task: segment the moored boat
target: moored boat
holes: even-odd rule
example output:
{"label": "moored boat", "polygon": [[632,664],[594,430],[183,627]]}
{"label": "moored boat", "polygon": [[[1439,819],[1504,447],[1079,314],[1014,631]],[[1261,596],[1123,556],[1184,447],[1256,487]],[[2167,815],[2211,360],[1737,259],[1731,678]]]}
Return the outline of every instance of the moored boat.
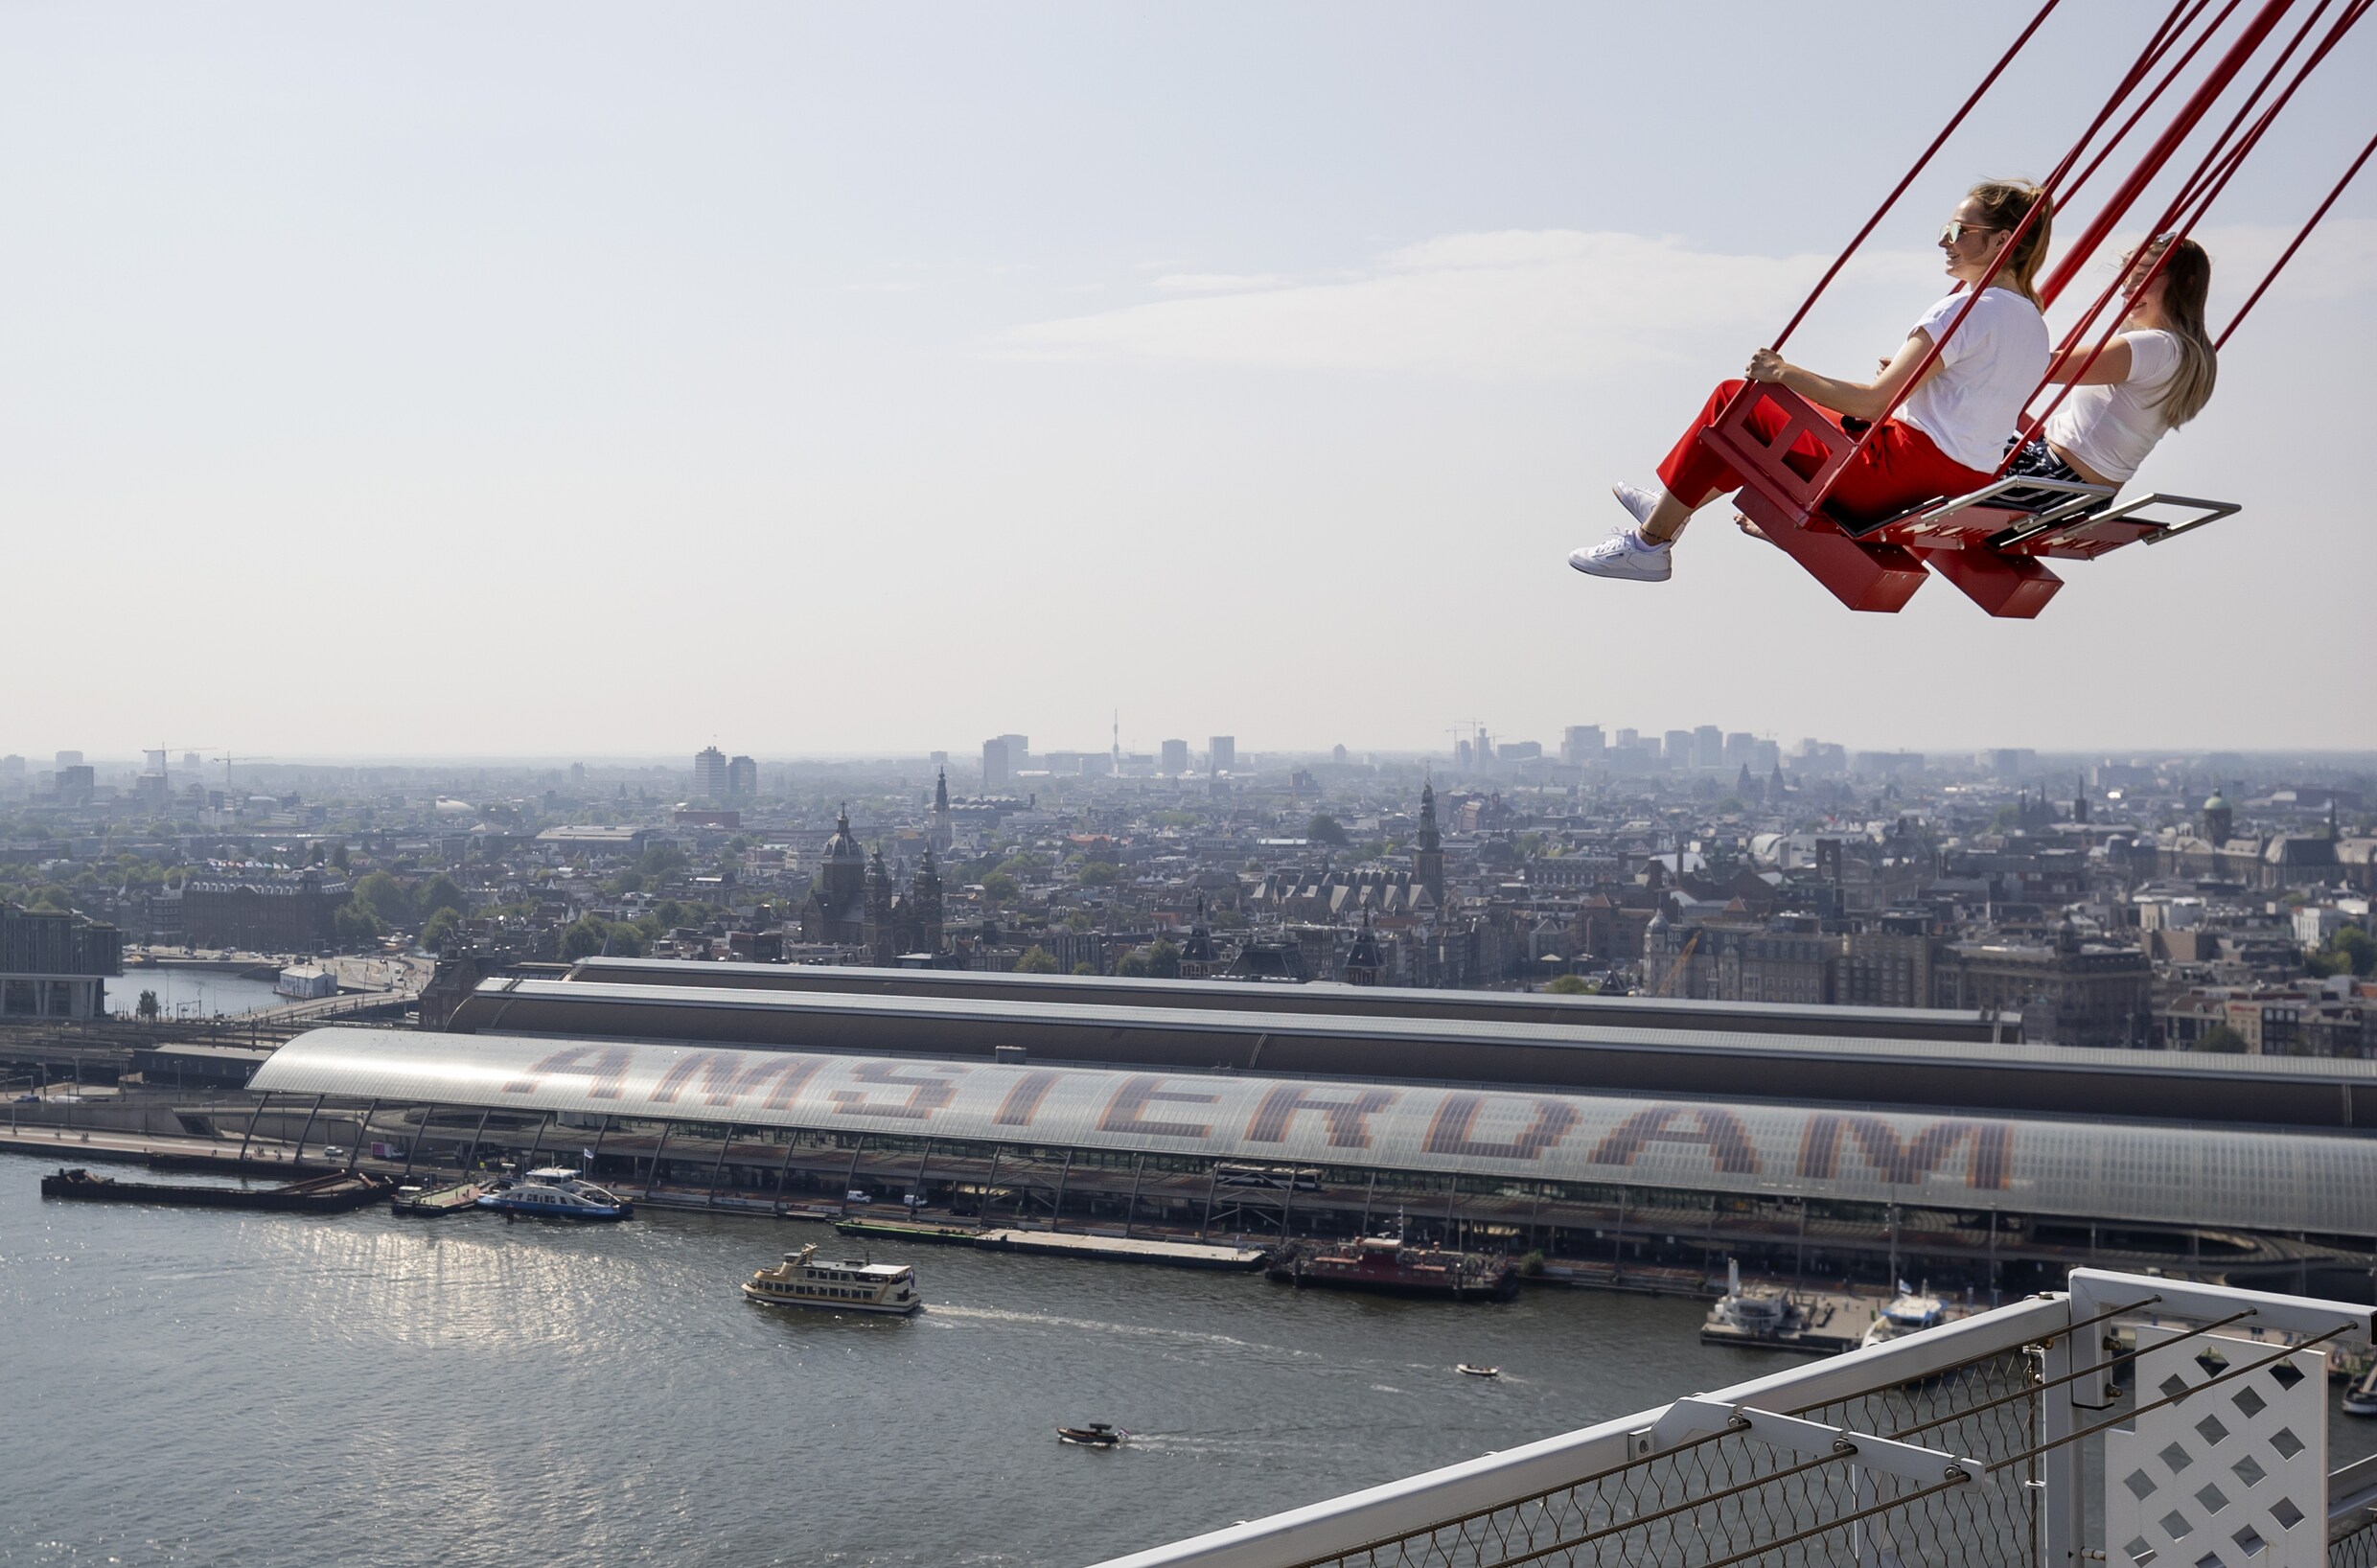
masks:
{"label": "moored boat", "polygon": [[911,1265],[846,1260],[831,1261],[820,1259],[814,1242],[794,1253],[785,1254],[780,1264],[757,1270],[741,1287],[746,1299],[768,1305],[807,1307],[864,1314],[911,1316],[925,1306],[915,1288],[914,1271]]}
{"label": "moored boat", "polygon": [[1409,1245],[1399,1236],[1375,1236],[1312,1250],[1297,1249],[1266,1270],[1268,1279],[1302,1288],[1343,1289],[1406,1297],[1471,1302],[1514,1300],[1519,1291],[1519,1277],[1507,1259]]}
{"label": "moored boat", "polygon": [[2350,1386],[2342,1396],[2342,1407],[2343,1413],[2358,1417],[2377,1416],[2377,1367],[2373,1367],[2370,1371]]}
{"label": "moored boat", "polygon": [[501,1180],[475,1199],[476,1206],[508,1214],[588,1221],[614,1221],[633,1217],[634,1204],[592,1183],[581,1180],[575,1168],[544,1167]]}
{"label": "moored boat", "polygon": [[975,1245],[981,1234],[975,1227],[897,1220],[842,1219],[834,1222],[834,1229],[842,1235],[905,1241],[926,1244]]}
{"label": "moored boat", "polygon": [[388,1192],[392,1185],[386,1178],[361,1172],[322,1175],[270,1188],[128,1182],[92,1174],[83,1168],[64,1168],[40,1180],[42,1197],[80,1201],[150,1203],[177,1206],[238,1209],[277,1212],[341,1213],[376,1201]]}
{"label": "moored boat", "polygon": [[1799,1336],[1808,1326],[1808,1313],[1804,1305],[1780,1287],[1763,1284],[1743,1285],[1738,1261],[1728,1259],[1727,1292],[1713,1304],[1700,1335],[1703,1343],[1771,1345]]}
{"label": "moored boat", "polygon": [[477,1184],[471,1181],[442,1185],[409,1184],[398,1187],[390,1198],[390,1212],[401,1217],[442,1217],[474,1208],[485,1190]]}
{"label": "moored boat", "polygon": [[1886,1303],[1861,1340],[1861,1346],[1867,1348],[1887,1343],[1901,1336],[1938,1326],[1950,1320],[1950,1310],[1943,1299],[1925,1290],[1909,1289],[1902,1282],[1900,1294]]}

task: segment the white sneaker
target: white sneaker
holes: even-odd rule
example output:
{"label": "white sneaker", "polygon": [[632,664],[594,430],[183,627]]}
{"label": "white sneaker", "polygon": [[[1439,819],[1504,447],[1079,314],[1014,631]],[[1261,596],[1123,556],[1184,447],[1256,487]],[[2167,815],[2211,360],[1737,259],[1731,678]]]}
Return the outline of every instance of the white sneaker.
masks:
{"label": "white sneaker", "polygon": [[1665,582],[1672,576],[1672,550],[1669,544],[1650,544],[1643,540],[1634,528],[1620,528],[1599,543],[1572,551],[1568,559],[1573,569],[1598,577],[1647,582]]}
{"label": "white sneaker", "polygon": [[1624,483],[1612,485],[1612,493],[1638,526],[1647,524],[1658,502],[1666,494],[1663,487],[1648,489]]}

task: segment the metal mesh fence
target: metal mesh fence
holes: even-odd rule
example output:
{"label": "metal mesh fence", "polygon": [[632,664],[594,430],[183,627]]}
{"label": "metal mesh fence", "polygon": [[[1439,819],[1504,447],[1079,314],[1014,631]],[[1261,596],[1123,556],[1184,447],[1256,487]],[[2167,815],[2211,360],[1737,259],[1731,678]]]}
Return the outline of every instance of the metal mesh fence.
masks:
{"label": "metal mesh fence", "polygon": [[[1764,1568],[2032,1568],[2036,1492],[2020,1464],[1997,1473],[1993,1486],[1912,1482],[1860,1468],[1850,1457],[1802,1455],[1729,1431],[1673,1447],[1559,1487],[1339,1555],[1309,1560],[1299,1568],[1722,1568],[1754,1561]],[[1918,1381],[1884,1387],[1790,1413],[1853,1433],[1890,1437],[1986,1463],[2023,1454],[2037,1441],[2039,1375],[2033,1356],[2019,1349],[1985,1356]],[[2355,1560],[2333,1568],[2377,1568],[2377,1562]]]}
{"label": "metal mesh fence", "polygon": [[2364,1512],[2364,1522],[2355,1529],[2331,1540],[2328,1549],[2328,1568],[2377,1568],[2377,1516]]}

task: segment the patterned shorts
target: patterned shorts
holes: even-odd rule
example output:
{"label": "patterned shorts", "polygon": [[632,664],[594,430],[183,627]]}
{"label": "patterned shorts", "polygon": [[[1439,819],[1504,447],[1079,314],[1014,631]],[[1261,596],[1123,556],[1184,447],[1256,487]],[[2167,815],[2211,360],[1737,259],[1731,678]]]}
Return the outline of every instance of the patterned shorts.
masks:
{"label": "patterned shorts", "polygon": [[[2065,483],[2089,484],[2042,439],[2035,438],[2015,450],[2004,471],[2004,476],[2033,478]],[[2068,495],[2051,491],[2008,491],[1998,498],[2005,504],[2036,511],[2043,511],[2071,498]],[[2009,440],[2008,447],[2013,448],[2016,442]]]}

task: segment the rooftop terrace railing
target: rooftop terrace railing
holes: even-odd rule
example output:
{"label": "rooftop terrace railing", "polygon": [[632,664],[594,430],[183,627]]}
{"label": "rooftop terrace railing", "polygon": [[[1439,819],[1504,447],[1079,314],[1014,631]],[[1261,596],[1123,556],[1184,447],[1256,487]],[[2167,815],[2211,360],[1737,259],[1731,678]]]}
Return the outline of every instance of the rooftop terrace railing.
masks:
{"label": "rooftop terrace railing", "polygon": [[1101,1564],[1101,1568],[1721,1568],[1754,1562],[1787,1568],[2377,1568],[2377,1475],[2326,1471],[2326,1345],[2371,1332],[2368,1306],[2079,1269],[2070,1287],[1836,1358]]}

